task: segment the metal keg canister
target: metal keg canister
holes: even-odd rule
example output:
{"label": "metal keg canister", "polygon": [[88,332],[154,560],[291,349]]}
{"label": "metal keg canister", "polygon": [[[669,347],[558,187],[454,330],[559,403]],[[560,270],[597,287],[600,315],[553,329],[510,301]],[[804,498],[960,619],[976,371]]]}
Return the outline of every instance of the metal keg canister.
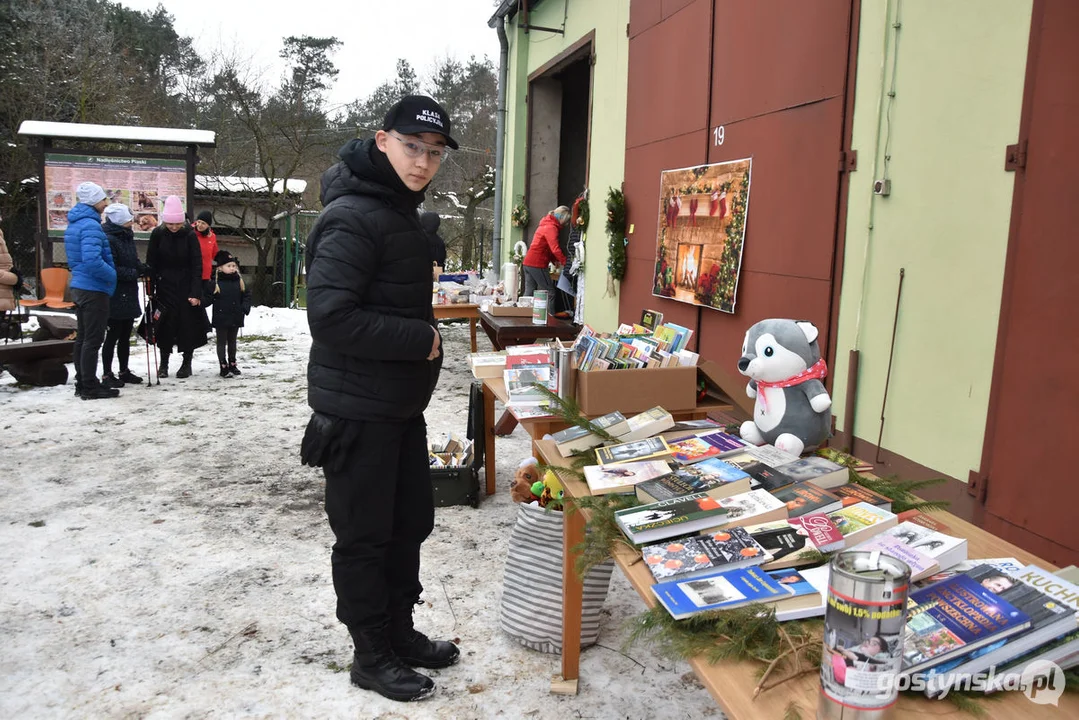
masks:
{"label": "metal keg canister", "polygon": [[817,713],[818,720],[882,720],[889,717],[896,703],[898,692],[898,678],[903,656],[903,636],[907,615],[907,602],[911,572],[904,562],[878,551],[850,551],[837,554],[831,563],[824,628],[824,643],[821,668],[821,691]]}

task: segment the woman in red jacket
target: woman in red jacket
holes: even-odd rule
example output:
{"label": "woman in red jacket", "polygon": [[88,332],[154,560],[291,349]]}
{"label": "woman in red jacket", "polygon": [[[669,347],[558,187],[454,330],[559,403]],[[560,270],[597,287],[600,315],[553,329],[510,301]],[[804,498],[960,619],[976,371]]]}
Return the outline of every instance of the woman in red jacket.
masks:
{"label": "woman in red jacket", "polygon": [[570,222],[571,210],[565,206],[560,206],[542,218],[532,240],[530,247],[522,261],[525,283],[524,296],[532,296],[537,289],[547,291],[549,295],[555,290],[555,284],[551,279],[548,269],[549,263],[554,262],[558,265],[565,265],[567,260],[560,247],[559,240],[560,230]]}

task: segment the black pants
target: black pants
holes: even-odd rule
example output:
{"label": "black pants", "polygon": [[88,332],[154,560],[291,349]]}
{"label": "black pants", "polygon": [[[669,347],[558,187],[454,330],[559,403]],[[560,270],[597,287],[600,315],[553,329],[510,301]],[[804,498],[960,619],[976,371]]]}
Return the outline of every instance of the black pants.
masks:
{"label": "black pants", "polygon": [[395,612],[410,612],[423,591],[419,578],[420,547],[434,527],[434,505],[428,458],[425,420],[422,416],[405,422],[363,422],[358,437],[341,472],[326,471],[325,506],[330,525],[336,539],[331,556],[333,581],[337,597],[337,618],[351,629],[379,627]]}
{"label": "black pants", "polygon": [[97,374],[97,359],[105,336],[109,313],[110,297],[107,293],[71,288],[71,296],[76,305],[77,331],[73,349],[73,359],[77,385],[87,389],[99,385]]}
{"label": "black pants", "polygon": [[534,296],[535,290],[546,290],[549,299],[553,293],[555,286],[546,267],[542,268],[536,268],[527,266],[523,266],[525,285],[524,296]]}
{"label": "black pants", "polygon": [[[228,363],[235,364],[236,360],[238,327],[220,327],[216,329],[217,347],[217,355],[220,363],[224,364]],[[226,348],[227,350],[227,362],[226,359]]]}
{"label": "black pants", "polygon": [[112,369],[112,363],[114,352],[119,362],[119,371],[122,373],[129,370],[130,340],[131,334],[134,324],[134,319],[110,319],[108,323],[103,346],[101,352],[103,373],[110,373]]}

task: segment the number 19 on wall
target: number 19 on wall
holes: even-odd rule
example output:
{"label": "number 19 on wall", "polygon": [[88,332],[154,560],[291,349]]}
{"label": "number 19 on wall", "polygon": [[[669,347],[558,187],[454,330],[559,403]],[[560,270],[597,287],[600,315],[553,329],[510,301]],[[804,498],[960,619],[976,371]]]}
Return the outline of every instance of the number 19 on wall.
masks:
{"label": "number 19 on wall", "polygon": [[718,126],[713,129],[714,143],[717,147],[724,143],[725,135],[725,126]]}

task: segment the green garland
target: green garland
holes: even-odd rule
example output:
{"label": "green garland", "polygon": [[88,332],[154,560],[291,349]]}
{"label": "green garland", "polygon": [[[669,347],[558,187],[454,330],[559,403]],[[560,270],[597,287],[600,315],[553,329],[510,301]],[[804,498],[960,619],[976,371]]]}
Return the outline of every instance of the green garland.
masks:
{"label": "green garland", "polygon": [[608,272],[614,280],[620,281],[624,280],[626,269],[626,247],[628,243],[626,236],[626,215],[625,198],[622,190],[611,187],[608,192],[606,204],[607,214],[606,231],[609,237],[608,248]]}
{"label": "green garland", "polygon": [[511,209],[511,223],[516,227],[526,227],[529,221],[529,210],[523,198]]}
{"label": "green garland", "polygon": [[586,195],[576,203],[577,207],[577,215],[576,224],[582,233],[586,231],[588,226],[590,217],[589,210],[589,203]]}

